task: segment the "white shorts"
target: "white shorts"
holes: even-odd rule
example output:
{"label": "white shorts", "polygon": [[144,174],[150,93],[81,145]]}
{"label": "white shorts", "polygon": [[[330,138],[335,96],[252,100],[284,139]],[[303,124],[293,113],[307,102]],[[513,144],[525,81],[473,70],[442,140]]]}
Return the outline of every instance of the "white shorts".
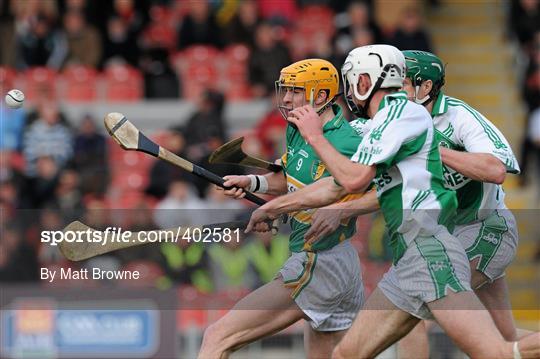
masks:
{"label": "white shorts", "polygon": [[453,234],[459,239],[466,251],[469,261],[479,258],[476,269],[488,277],[491,282],[503,276],[507,267],[512,261],[516,253],[518,242],[518,236],[516,220],[510,210],[506,209],[500,209],[495,211],[484,220],[465,225],[456,226]]}
{"label": "white shorts", "polygon": [[393,304],[402,310],[422,319],[433,319],[431,312],[425,304],[445,297],[449,289],[455,292],[470,291],[470,267],[465,251],[457,239],[444,230],[432,237],[418,237],[412,242],[397,263],[392,266],[379,283],[378,287]]}
{"label": "white shorts", "polygon": [[293,289],[292,297],[303,312],[310,318],[309,322],[313,329],[319,331],[336,331],[348,329],[352,324],[357,314],[364,302],[364,291],[358,254],[352,244],[347,240],[328,250],[315,252],[303,252],[293,253],[283,266],[279,272],[286,286]]}

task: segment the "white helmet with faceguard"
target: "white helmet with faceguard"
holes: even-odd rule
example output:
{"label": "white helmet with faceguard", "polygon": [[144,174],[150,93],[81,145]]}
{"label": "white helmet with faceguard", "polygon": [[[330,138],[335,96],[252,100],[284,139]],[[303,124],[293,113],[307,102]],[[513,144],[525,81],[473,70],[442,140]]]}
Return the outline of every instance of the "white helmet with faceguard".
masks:
{"label": "white helmet with faceguard", "polygon": [[[349,53],[342,67],[342,75],[344,86],[344,90],[347,94],[346,98],[348,106],[355,115],[359,117],[366,117],[368,108],[372,97],[378,89],[387,88],[402,88],[406,73],[406,67],[404,55],[396,47],[388,45],[371,45],[355,48]],[[361,95],[358,91],[358,83],[361,74],[367,74],[370,78],[371,82],[371,86],[365,94]],[[353,95],[357,100],[366,101],[364,106],[357,105],[353,100]]]}

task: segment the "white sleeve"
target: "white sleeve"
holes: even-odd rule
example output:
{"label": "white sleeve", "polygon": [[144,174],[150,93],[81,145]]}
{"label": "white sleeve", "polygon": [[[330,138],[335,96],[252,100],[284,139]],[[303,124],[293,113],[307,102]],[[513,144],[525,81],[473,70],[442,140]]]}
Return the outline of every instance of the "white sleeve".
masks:
{"label": "white sleeve", "polygon": [[369,119],[357,118],[349,123],[351,126],[359,136],[363,138],[368,131],[369,133],[370,123],[371,122]]}
{"label": "white sleeve", "polygon": [[414,153],[414,147],[424,143],[428,131],[427,124],[430,124],[424,118],[416,116],[411,117],[411,115],[389,120],[384,110],[377,114],[371,126],[370,130],[366,133],[355,154],[351,157],[351,161],[357,162],[368,166],[377,165],[377,171],[384,171],[397,163],[402,156],[397,156],[401,153],[406,157],[405,152],[409,152]]}
{"label": "white sleeve", "polygon": [[520,169],[516,158],[508,142],[504,136],[491,122],[478,112],[472,109],[470,111],[461,109],[456,118],[456,134],[459,140],[467,152],[476,153],[489,153],[501,160],[506,167],[508,173],[519,173]]}

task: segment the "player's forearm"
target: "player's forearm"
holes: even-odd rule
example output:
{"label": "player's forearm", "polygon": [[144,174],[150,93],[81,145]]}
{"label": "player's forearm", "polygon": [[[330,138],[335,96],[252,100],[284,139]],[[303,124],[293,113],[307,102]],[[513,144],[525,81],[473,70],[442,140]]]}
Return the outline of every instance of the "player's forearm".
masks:
{"label": "player's forearm", "polygon": [[280,197],[276,198],[262,206],[261,209],[267,211],[272,217],[276,217],[282,214],[293,212],[305,209],[315,208],[319,208],[335,202],[347,194],[342,187],[335,185],[333,177],[327,177],[316,182],[299,190]]}
{"label": "player's forearm", "polygon": [[324,209],[338,210],[341,211],[340,215],[340,219],[346,219],[378,211],[380,208],[379,202],[376,194],[376,190],[371,190],[364,195],[360,198],[348,201],[331,204],[331,205],[324,207]]}
{"label": "player's forearm", "polygon": [[348,193],[360,193],[366,190],[368,187],[375,174],[373,169],[367,166],[351,162],[349,158],[339,153],[324,136],[317,136],[310,139],[309,142],[326,166],[328,170],[340,185],[343,186]]}
{"label": "player's forearm", "polygon": [[286,179],[282,172],[277,173],[269,173],[263,176],[267,179],[268,184],[268,188],[266,192],[268,194],[275,195],[279,195],[287,193],[287,186]]}
{"label": "player's forearm", "polygon": [[441,159],[444,164],[462,174],[474,180],[499,184],[503,184],[506,174],[506,169],[503,163],[493,155],[485,153],[473,153],[457,151],[442,147],[440,149]]}

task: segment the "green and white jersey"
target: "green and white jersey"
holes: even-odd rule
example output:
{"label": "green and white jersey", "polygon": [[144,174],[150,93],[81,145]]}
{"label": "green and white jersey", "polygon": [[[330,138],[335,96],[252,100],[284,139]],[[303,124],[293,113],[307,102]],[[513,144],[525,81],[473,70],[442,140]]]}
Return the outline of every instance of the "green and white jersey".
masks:
{"label": "green and white jersey", "polygon": [[363,138],[370,128],[371,120],[363,118],[358,118],[349,122],[351,126],[361,138]]}
{"label": "green and white jersey", "polygon": [[[282,163],[284,167],[289,192],[293,192],[310,184],[319,179],[330,175],[324,164],[310,145],[306,142],[297,129],[289,124],[286,130],[287,153],[282,157]],[[356,229],[356,218],[352,218],[343,222],[337,230],[309,247],[304,244],[304,235],[311,225],[312,210],[304,210],[292,214],[291,222],[292,232],[290,238],[289,247],[292,252],[325,250],[333,247],[354,234]],[[323,135],[334,147],[339,152],[345,156],[349,157],[353,155],[361,139],[343,116],[342,109],[335,104],[332,108],[335,114],[334,118],[323,126]],[[350,200],[360,195],[346,196],[342,201]]]}
{"label": "green and white jersey", "polygon": [[376,176],[375,180],[379,202],[390,234],[395,264],[400,259],[409,245],[419,236],[431,236],[441,231],[441,225],[453,229],[453,219],[457,205],[455,193],[444,187],[442,165],[437,145],[434,139],[434,129],[432,119],[425,108],[408,100],[405,92],[398,92],[384,97],[380,104],[379,110],[373,118],[369,129],[351,160],[369,166],[376,165]]}
{"label": "green and white jersey", "polygon": [[[498,129],[480,113],[461,100],[440,93],[434,104],[432,113],[435,129],[436,141],[438,145],[447,147],[454,150],[476,153],[485,153],[492,154],[503,162],[510,173],[519,173],[519,165],[508,142]],[[504,192],[501,185],[476,181],[468,178],[447,166],[443,166],[444,176],[446,187],[457,191],[458,205],[456,224],[466,224],[476,220],[482,220],[486,218],[497,209],[506,209],[504,202]]]}

